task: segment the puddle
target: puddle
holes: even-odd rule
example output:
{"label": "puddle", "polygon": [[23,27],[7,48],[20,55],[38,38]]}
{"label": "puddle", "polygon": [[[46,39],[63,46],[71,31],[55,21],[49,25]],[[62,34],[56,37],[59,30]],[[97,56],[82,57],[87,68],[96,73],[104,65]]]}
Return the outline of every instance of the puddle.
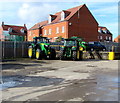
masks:
{"label": "puddle", "polygon": [[6,77],[2,77],[2,79],[0,83],[0,90],[3,90],[9,88],[14,87],[23,83],[24,82],[20,81],[20,77],[18,76],[14,77],[16,76],[12,76],[10,77],[8,76],[4,76]]}
{"label": "puddle", "polygon": [[3,90],[8,88],[17,87],[37,87],[51,85],[57,85],[63,81],[65,79],[57,78],[51,78],[39,76],[40,77],[32,76],[11,76],[13,77],[8,76],[4,76],[2,79],[2,81],[0,83],[0,90]]}
{"label": "puddle", "polygon": [[22,84],[22,83],[14,81],[9,81],[11,82],[7,82],[0,84],[0,90],[2,90],[12,87]]}

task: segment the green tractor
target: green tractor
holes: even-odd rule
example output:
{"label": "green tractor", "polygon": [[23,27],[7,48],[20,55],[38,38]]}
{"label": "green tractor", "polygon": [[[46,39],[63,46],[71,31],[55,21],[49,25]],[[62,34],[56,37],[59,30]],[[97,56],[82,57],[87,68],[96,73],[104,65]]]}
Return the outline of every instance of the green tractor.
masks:
{"label": "green tractor", "polygon": [[39,59],[46,58],[44,59],[48,58],[51,59],[55,59],[56,55],[56,53],[55,49],[53,49],[50,45],[49,39],[47,37],[43,37],[39,36],[41,37],[35,37],[33,38],[33,42],[29,45],[28,50],[28,54],[29,58],[34,58]]}
{"label": "green tractor", "polygon": [[76,60],[81,60],[82,58],[82,53],[84,49],[85,51],[86,47],[84,44],[85,42],[82,41],[81,38],[77,37],[71,37],[70,39],[66,39],[64,40],[64,44],[62,47],[61,45],[60,52],[59,56],[61,60],[63,60],[67,58],[69,58],[75,61]]}

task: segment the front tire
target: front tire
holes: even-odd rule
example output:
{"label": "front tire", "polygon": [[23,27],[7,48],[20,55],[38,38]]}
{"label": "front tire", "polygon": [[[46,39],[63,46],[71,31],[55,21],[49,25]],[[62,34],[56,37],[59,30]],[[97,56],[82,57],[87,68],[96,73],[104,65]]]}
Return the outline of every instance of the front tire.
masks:
{"label": "front tire", "polygon": [[32,46],[29,46],[28,49],[28,57],[31,58],[33,57],[33,50]]}
{"label": "front tire", "polygon": [[36,58],[37,60],[42,59],[42,53],[40,49],[37,49],[36,52]]}

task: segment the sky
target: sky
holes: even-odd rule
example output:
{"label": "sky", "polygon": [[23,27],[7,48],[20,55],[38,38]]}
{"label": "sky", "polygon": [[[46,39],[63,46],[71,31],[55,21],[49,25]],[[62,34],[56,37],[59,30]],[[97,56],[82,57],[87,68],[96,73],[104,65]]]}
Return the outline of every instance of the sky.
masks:
{"label": "sky", "polygon": [[10,0],[12,1],[6,0],[0,0],[0,22],[1,24],[3,20],[5,24],[12,25],[18,25],[23,26],[25,23],[28,29],[32,27],[33,25],[37,23],[48,19],[48,15],[51,14],[53,14],[62,10],[64,10],[77,6],[81,5],[86,4],[88,8],[95,18],[99,24],[99,26],[104,26],[108,28],[113,35],[113,39],[114,38],[118,36],[118,0],[106,0],[102,1],[96,0],[98,2],[95,2],[95,0],[67,0],[67,3],[66,0],[60,0],[62,1],[54,0]]}

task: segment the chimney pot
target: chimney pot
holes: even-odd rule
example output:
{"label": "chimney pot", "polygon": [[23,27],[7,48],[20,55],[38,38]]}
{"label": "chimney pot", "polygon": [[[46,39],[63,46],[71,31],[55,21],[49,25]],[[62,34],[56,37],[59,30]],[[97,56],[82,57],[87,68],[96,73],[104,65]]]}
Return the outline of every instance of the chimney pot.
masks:
{"label": "chimney pot", "polygon": [[2,25],[4,25],[4,22],[2,22]]}

